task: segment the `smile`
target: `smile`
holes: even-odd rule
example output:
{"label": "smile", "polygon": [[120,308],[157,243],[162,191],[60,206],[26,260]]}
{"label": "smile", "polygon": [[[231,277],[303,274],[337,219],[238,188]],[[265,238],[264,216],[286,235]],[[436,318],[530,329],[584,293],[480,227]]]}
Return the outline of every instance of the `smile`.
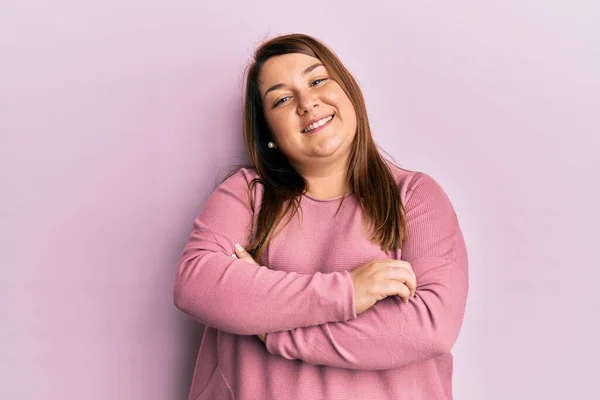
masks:
{"label": "smile", "polygon": [[323,118],[309,125],[300,132],[305,133],[309,133],[318,130],[323,127],[329,124],[333,119],[335,115],[336,114],[332,114],[332,115]]}

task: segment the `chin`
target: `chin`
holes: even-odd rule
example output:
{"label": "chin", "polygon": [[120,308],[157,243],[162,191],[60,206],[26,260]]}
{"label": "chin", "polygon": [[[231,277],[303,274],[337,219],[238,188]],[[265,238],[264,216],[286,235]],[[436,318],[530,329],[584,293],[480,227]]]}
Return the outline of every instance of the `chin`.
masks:
{"label": "chin", "polygon": [[311,152],[313,156],[321,158],[330,157],[335,155],[344,150],[343,143],[329,143],[324,146],[320,146],[316,148]]}

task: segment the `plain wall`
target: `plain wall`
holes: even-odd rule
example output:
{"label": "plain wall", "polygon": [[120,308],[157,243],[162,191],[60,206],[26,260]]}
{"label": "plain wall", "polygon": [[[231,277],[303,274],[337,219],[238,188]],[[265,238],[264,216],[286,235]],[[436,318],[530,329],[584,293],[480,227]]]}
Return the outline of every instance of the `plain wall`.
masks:
{"label": "plain wall", "polygon": [[2,0],[0,12],[0,399],[185,399],[199,342],[200,326],[174,308],[171,289],[176,263],[196,216],[224,168],[245,161],[241,135],[241,97],[244,68],[258,43],[275,34],[297,32],[312,34],[332,47],[355,75],[364,92],[376,140],[402,167],[426,172],[438,180],[453,201],[467,241],[470,257],[471,289],[464,327],[455,349],[455,396],[456,400],[553,399],[597,399],[600,392],[600,301],[598,297],[600,204],[600,8],[597,1],[508,1],[412,2],[405,1],[329,2],[111,0],[99,2]]}

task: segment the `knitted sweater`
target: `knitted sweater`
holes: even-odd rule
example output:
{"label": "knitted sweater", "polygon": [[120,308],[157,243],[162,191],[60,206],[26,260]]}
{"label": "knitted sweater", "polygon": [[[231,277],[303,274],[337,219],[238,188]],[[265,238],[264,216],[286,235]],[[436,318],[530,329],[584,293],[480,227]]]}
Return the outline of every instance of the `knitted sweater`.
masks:
{"label": "knitted sweater", "polygon": [[[272,240],[257,265],[232,258],[235,243],[246,245],[261,202],[263,188],[260,184],[249,194],[248,183],[258,176],[252,169],[242,169],[224,182],[211,194],[196,220],[177,267],[174,285],[174,300],[177,307],[192,318],[206,325],[197,359],[189,396],[189,400],[289,400],[308,399],[423,400],[452,399],[452,380],[453,360],[451,353],[462,323],[468,290],[468,264],[466,247],[453,206],[440,185],[428,174],[391,167],[407,215],[408,237],[399,249],[387,253],[370,241],[364,226],[362,210],[352,193],[334,200],[317,200],[305,195],[301,197],[301,210]],[[417,281],[416,295],[405,304],[398,296],[387,297],[357,316],[354,307],[354,292],[350,271],[372,260],[391,258],[405,260],[413,267]],[[267,332],[266,344],[255,335]],[[254,197],[254,210],[250,205],[250,196]]]}

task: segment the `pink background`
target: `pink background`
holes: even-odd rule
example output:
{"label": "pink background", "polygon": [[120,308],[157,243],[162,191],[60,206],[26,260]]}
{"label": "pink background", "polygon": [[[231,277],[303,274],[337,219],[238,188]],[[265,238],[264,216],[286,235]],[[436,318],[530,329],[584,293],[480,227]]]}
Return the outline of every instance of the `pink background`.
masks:
{"label": "pink background", "polygon": [[4,0],[0,5],[0,341],[0,399],[185,399],[201,329],[172,306],[171,288],[175,265],[193,220],[224,167],[244,160],[240,131],[241,89],[244,67],[255,45],[269,35],[299,31],[320,37],[334,49],[358,79],[364,91],[377,141],[405,168],[431,173],[448,192],[460,217],[470,252],[471,294],[463,330],[456,348],[455,395],[457,400],[552,399],[597,399],[600,392],[599,210],[600,196],[600,7],[595,0],[414,2],[403,1],[319,2],[117,0],[89,2]]}

